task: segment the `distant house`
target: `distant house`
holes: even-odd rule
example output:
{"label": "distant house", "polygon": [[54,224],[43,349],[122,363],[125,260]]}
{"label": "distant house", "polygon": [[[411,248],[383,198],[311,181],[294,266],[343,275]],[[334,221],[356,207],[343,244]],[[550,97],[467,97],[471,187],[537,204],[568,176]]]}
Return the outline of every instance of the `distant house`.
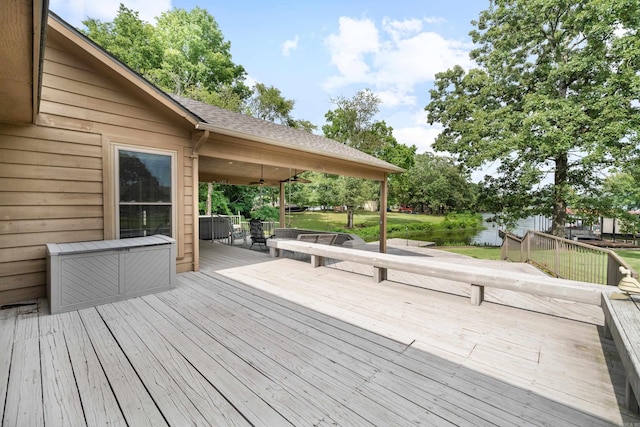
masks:
{"label": "distant house", "polygon": [[261,180],[267,185],[277,185],[305,169],[366,178],[386,183],[387,174],[402,172],[399,168],[331,140],[182,98],[169,96],[100,48],[58,17],[46,10],[46,1],[21,2],[11,0],[0,3],[0,56],[2,63],[0,74],[0,265],[0,304],[44,296],[46,280],[46,243],[115,239],[158,233],[170,235],[177,241],[177,272],[197,270],[199,266],[197,183],[216,181],[238,185]]}

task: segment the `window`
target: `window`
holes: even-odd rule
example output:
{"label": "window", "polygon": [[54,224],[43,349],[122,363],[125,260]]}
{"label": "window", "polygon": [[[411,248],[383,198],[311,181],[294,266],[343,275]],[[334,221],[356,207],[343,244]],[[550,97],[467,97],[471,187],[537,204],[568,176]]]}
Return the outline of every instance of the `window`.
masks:
{"label": "window", "polygon": [[117,207],[116,212],[117,238],[126,238],[146,236],[161,234],[173,237],[175,220],[175,153],[116,147],[116,195]]}

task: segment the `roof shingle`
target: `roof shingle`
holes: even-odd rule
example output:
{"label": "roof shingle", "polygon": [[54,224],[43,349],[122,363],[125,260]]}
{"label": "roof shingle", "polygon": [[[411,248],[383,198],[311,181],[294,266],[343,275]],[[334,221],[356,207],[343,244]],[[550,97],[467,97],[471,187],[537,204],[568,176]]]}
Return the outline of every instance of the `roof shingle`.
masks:
{"label": "roof shingle", "polygon": [[246,139],[258,138],[260,141],[307,152],[315,153],[377,167],[390,172],[400,173],[405,170],[394,165],[341,143],[325,137],[235,112],[201,102],[175,95],[170,95],[176,102],[209,125],[223,133],[228,132],[236,134],[242,134]]}

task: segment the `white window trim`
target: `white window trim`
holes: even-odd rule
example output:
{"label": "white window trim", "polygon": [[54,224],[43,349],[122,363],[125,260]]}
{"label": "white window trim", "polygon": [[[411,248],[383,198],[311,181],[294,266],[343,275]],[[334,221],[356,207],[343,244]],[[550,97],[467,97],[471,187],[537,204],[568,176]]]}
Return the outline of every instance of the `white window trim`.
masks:
{"label": "white window trim", "polygon": [[135,145],[117,144],[112,144],[113,152],[112,172],[114,189],[114,207],[115,229],[116,239],[120,239],[120,198],[119,151],[121,150],[170,156],[171,160],[171,229],[172,238],[177,239],[177,187],[178,183],[177,176],[177,151],[171,150],[155,149]]}

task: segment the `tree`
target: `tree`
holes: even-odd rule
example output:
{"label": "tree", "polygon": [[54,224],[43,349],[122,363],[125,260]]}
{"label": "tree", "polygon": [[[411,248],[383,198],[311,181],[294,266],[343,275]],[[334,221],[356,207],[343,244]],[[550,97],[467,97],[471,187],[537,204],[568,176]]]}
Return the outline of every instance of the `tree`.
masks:
{"label": "tree", "polygon": [[476,186],[470,182],[468,174],[450,158],[424,153],[416,155],[414,165],[406,173],[406,185],[400,198],[401,203],[416,207],[421,206],[423,211],[428,210],[433,213],[446,213],[452,211],[459,211],[470,210],[474,208],[476,195]]}
{"label": "tree", "polygon": [[163,13],[157,18],[155,26],[140,20],[138,13],[127,8],[121,4],[117,15],[112,22],[104,22],[91,18],[84,21],[86,35],[133,69],[146,77],[167,92],[191,97],[225,107],[229,104],[235,111],[240,110],[236,98],[245,101],[252,91],[244,84],[246,73],[243,67],[232,62],[230,51],[230,43],[225,40],[214,18],[206,10],[197,7],[189,11],[177,8]]}
{"label": "tree", "polygon": [[489,8],[482,12],[471,35],[477,47],[469,54],[479,67],[466,71],[458,66],[437,75],[430,102],[426,107],[429,124],[440,122],[444,128],[434,144],[435,149],[450,152],[470,170],[496,162],[500,164],[496,175],[485,178],[485,190],[491,190],[496,198],[503,198],[507,215],[522,218],[534,212],[552,216],[552,234],[563,236],[568,200],[588,194],[601,180],[600,172],[615,165],[635,151],[640,121],[638,101],[640,90],[640,36],[640,10],[636,0],[603,1],[597,0],[491,0]]}
{"label": "tree", "polygon": [[102,22],[96,19],[90,18],[82,22],[86,29],[83,33],[130,67],[141,74],[148,77],[151,70],[159,68],[162,60],[162,48],[152,25],[141,20],[138,13],[120,4],[118,13],[112,22]]}
{"label": "tree", "polygon": [[239,91],[248,93],[248,88],[243,84],[246,73],[242,66],[234,64],[231,58],[230,47],[230,42],[226,41],[214,18],[204,9],[197,7],[189,11],[178,8],[163,13],[157,18],[156,31],[163,49],[163,58],[161,66],[155,73],[156,79],[162,87],[170,88],[171,92],[179,95],[192,88],[203,87],[212,92],[216,92],[220,87],[226,84],[232,84]]}
{"label": "tree", "polygon": [[295,100],[289,100],[283,97],[280,90],[272,86],[267,87],[264,83],[256,83],[254,87],[254,91],[252,96],[249,100],[247,106],[247,112],[252,116],[260,119],[285,125],[289,125],[292,120],[291,113],[295,104]]}
{"label": "tree", "polygon": [[[336,108],[327,112],[325,116],[327,123],[322,127],[323,133],[327,137],[343,143],[366,153],[404,168],[410,167],[413,163],[413,157],[416,150],[415,146],[409,147],[398,143],[392,133],[393,129],[383,121],[374,121],[374,117],[379,111],[380,99],[369,90],[360,90],[352,99],[341,97],[331,99]],[[361,203],[360,195],[371,195],[371,189],[365,180],[349,177],[345,177],[341,180],[339,193],[341,194],[342,204],[347,205],[347,227],[350,228],[353,224],[353,209]],[[377,199],[378,195],[373,195],[373,200]]]}

